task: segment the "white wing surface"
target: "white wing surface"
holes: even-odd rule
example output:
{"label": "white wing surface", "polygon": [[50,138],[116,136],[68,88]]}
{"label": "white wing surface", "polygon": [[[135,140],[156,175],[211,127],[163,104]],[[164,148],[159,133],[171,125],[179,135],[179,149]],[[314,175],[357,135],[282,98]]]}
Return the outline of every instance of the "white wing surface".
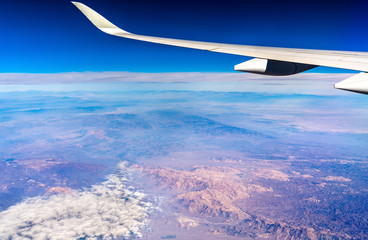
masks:
{"label": "white wing surface", "polygon": [[[72,2],[95,26],[105,33],[121,37],[155,43],[210,51],[252,57],[257,58],[246,62],[236,65],[234,70],[270,75],[289,75],[305,71],[318,66],[323,66],[368,72],[368,52],[362,52],[335,51],[321,50],[316,50],[254,46],[194,41],[157,37],[133,34],[122,29],[116,26],[92,9],[81,3],[76,2]],[[368,94],[368,74],[359,74],[359,82],[356,78],[351,81],[348,79],[335,85],[336,88]]]}

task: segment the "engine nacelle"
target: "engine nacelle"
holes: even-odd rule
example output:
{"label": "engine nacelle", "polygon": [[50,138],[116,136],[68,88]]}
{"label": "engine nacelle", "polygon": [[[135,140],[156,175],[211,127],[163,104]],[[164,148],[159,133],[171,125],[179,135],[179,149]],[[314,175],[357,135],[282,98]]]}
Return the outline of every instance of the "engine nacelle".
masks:
{"label": "engine nacelle", "polygon": [[316,65],[303,64],[299,63],[279,61],[266,59],[255,58],[248,61],[235,65],[234,68],[237,71],[247,72],[266,75],[282,76],[286,75],[290,75],[306,71],[311,69],[317,67]]}

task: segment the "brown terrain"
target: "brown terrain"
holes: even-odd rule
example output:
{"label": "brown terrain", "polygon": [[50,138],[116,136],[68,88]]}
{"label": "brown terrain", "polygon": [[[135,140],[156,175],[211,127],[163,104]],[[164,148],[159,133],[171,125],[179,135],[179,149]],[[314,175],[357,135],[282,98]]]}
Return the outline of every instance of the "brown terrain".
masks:
{"label": "brown terrain", "polygon": [[[280,170],[270,169],[253,169],[218,166],[205,167],[201,166],[195,166],[189,170],[176,170],[169,168],[145,167],[136,165],[132,166],[146,176],[158,186],[160,190],[169,193],[169,203],[175,207],[177,225],[186,229],[193,229],[201,226],[206,228],[214,237],[223,236],[223,240],[229,237],[252,239],[349,239],[353,238],[342,232],[332,232],[330,227],[315,229],[312,224],[306,224],[302,221],[293,221],[293,219],[278,217],[278,213],[268,216],[260,211],[254,211],[254,209],[261,208],[266,199],[275,199],[280,202],[284,201],[283,196],[274,190],[267,182],[272,181],[276,187],[281,184],[288,184],[295,179],[313,178],[308,174],[302,174],[295,172],[286,173]],[[316,204],[320,200],[315,197],[302,200]],[[348,181],[339,177],[329,178],[325,180],[340,181]],[[276,206],[274,212],[283,211]],[[304,214],[309,214],[307,210]]]}

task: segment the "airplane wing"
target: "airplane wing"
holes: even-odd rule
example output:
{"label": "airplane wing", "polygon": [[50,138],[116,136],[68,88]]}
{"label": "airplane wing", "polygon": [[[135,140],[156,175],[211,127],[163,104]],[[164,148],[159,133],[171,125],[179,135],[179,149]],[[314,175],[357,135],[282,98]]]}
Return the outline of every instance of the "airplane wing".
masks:
{"label": "airplane wing", "polygon": [[78,2],[72,2],[96,27],[105,33],[121,37],[155,43],[203,50],[245,56],[254,57],[254,59],[239,64],[234,67],[235,70],[268,75],[289,75],[299,73],[313,68],[319,66],[323,66],[346,69],[361,71],[362,72],[347,79],[335,84],[335,88],[366,94],[368,94],[368,64],[368,52],[362,52],[337,51],[319,50],[298,49],[290,48],[283,48],[243,45],[228,44],[197,41],[193,41],[141,35],[134,34],[121,29],[87,6]]}

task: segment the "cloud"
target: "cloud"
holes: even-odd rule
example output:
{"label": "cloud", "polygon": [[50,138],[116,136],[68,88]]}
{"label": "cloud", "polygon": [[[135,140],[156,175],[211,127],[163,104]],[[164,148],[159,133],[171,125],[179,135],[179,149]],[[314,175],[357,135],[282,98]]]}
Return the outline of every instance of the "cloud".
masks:
{"label": "cloud", "polygon": [[0,92],[28,91],[32,90],[41,91],[116,91],[120,90],[128,91],[156,90],[160,91],[169,90],[194,91],[246,92],[290,94],[325,95],[347,95],[346,91],[338,91],[333,88],[334,84],[351,76],[351,74],[304,73],[296,75],[286,76],[267,76],[254,74],[240,73],[203,73],[197,72],[177,73],[144,73],[122,72],[88,72],[80,73],[73,72],[69,73],[39,74],[4,73],[0,74]]}
{"label": "cloud", "polygon": [[345,182],[349,182],[352,180],[341,176],[329,176],[325,178],[324,179],[324,180],[329,181],[334,181]]}
{"label": "cloud", "polygon": [[116,174],[112,174],[108,176],[107,180],[99,185],[95,185],[88,189],[81,191],[74,191],[69,194],[62,194],[45,197],[40,197],[30,198],[0,213],[0,239],[76,239],[80,238],[95,239],[111,239],[134,236],[141,236],[142,229],[146,227],[148,223],[148,213],[153,206],[145,200],[145,195],[131,187],[127,187],[127,178],[123,175],[128,171],[123,163],[119,165],[119,170]]}
{"label": "cloud", "polygon": [[123,72],[86,72],[82,73],[76,72],[71,72],[69,73],[39,74],[5,73],[0,74],[0,85],[6,85],[29,84],[54,84],[77,83],[106,83],[129,82],[183,82],[198,82],[202,81],[206,82],[243,81],[265,80],[264,85],[275,85],[283,84],[282,81],[293,81],[293,83],[299,85],[304,83],[295,80],[311,81],[318,82],[322,81],[337,82],[352,76],[352,74],[337,74],[315,73],[306,73],[288,76],[269,76],[253,74],[239,73],[211,73],[189,72],[182,73],[178,72],[172,73],[145,73]]}

